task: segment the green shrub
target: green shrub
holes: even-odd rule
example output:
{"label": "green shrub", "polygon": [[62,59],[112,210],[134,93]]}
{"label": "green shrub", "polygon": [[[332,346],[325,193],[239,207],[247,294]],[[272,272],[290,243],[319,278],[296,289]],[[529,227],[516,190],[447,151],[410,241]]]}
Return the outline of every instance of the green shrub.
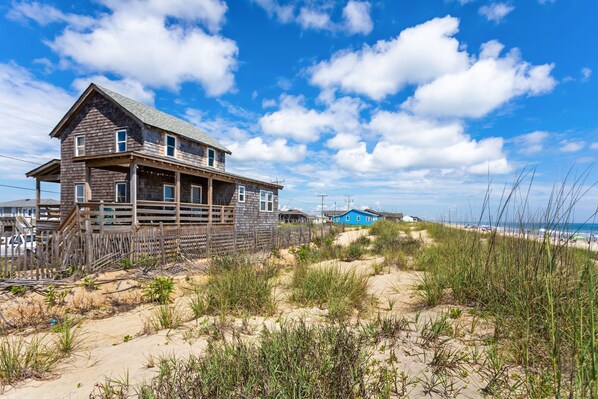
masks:
{"label": "green shrub", "polygon": [[16,296],[23,296],[25,295],[27,291],[27,287],[23,285],[24,286],[20,286],[14,285],[10,287],[10,293]]}
{"label": "green shrub", "polygon": [[170,302],[170,298],[174,290],[174,283],[173,279],[165,276],[157,276],[149,281],[146,285],[143,290],[144,296],[151,302],[156,302],[162,304],[166,304]]}
{"label": "green shrub", "polygon": [[45,344],[38,338],[34,338],[27,342],[24,338],[16,336],[10,337],[0,337],[0,392],[2,392],[2,386],[12,384],[18,381],[30,378],[41,378],[43,374],[49,371],[60,358],[55,349]]}
{"label": "green shrub", "polygon": [[342,260],[349,262],[356,260],[362,259],[366,251],[363,244],[357,241],[355,241],[350,243],[347,247],[342,249]]}
{"label": "green shrub", "polygon": [[216,256],[212,256],[209,261],[208,272],[210,275],[214,275],[234,269],[242,267],[251,267],[254,263],[249,254],[240,253],[242,254],[228,254]]}

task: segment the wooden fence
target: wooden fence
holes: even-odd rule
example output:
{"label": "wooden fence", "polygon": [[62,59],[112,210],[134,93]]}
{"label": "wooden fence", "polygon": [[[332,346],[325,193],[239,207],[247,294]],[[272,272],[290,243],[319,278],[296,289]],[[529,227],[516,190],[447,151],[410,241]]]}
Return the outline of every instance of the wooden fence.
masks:
{"label": "wooden fence", "polygon": [[0,247],[0,280],[58,280],[75,274],[91,274],[126,262],[132,264],[165,264],[179,260],[189,260],[203,258],[218,254],[269,251],[273,248],[286,248],[311,242],[317,236],[330,234],[333,226],[319,227],[305,226],[261,228],[241,231],[228,226],[219,226],[215,225],[170,227],[162,225],[160,227],[146,228],[132,232],[105,232],[101,234],[91,231],[74,234],[57,232],[40,234],[36,237],[32,236],[5,236]]}

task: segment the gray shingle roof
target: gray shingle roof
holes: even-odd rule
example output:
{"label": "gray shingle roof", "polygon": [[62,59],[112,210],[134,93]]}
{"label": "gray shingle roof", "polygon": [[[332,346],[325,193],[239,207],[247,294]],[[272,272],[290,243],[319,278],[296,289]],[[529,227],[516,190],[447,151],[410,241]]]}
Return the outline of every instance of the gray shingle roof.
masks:
{"label": "gray shingle roof", "polygon": [[[36,206],[36,199],[22,199],[20,200],[16,200],[4,202],[0,203],[0,208],[6,208],[10,207],[21,208],[32,208]],[[45,205],[60,205],[60,201],[52,199],[41,199],[40,202]]]}
{"label": "gray shingle roof", "polygon": [[122,95],[100,86],[95,85],[98,89],[117,103],[127,111],[132,114],[143,123],[150,126],[180,135],[181,136],[203,143],[211,147],[230,153],[228,149],[211,137],[206,134],[190,123],[158,110],[152,107],[138,102]]}

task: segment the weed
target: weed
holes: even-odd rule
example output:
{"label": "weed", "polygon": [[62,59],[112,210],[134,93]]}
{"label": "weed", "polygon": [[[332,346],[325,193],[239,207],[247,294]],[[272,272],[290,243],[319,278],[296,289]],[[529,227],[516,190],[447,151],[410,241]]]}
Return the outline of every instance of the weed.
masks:
{"label": "weed", "polygon": [[375,262],[371,264],[372,274],[374,276],[378,275],[382,273],[385,266],[383,263]]}
{"label": "weed", "polygon": [[155,331],[159,331],[165,329],[176,329],[184,322],[184,316],[180,308],[175,305],[161,304],[155,308],[149,318],[148,322],[149,326]]}
{"label": "weed", "polygon": [[457,319],[461,317],[462,313],[462,309],[458,308],[451,308],[449,312],[449,317],[452,319]]}
{"label": "weed", "polygon": [[98,284],[93,278],[89,277],[85,277],[82,282],[83,287],[88,291],[94,291],[98,289]]}
{"label": "weed", "polygon": [[43,374],[49,371],[59,359],[55,349],[42,343],[41,339],[37,338],[33,338],[28,342],[22,337],[12,336],[14,337],[0,337],[0,393],[3,385],[14,384],[15,382],[29,378],[41,378]]}
{"label": "weed", "polygon": [[366,252],[366,250],[363,243],[359,241],[353,241],[346,247],[342,249],[342,260],[349,262],[361,259]]}
{"label": "weed", "polygon": [[27,287],[26,286],[22,286],[14,285],[10,287],[10,293],[16,296],[23,296],[25,295],[27,291]]}
{"label": "weed", "polygon": [[65,299],[69,292],[65,290],[63,291],[58,291],[54,285],[50,285],[45,295],[45,301],[49,306],[62,305],[65,303]]}
{"label": "weed", "polygon": [[149,281],[146,285],[143,290],[144,295],[148,300],[152,302],[156,302],[160,304],[166,304],[170,302],[170,298],[174,290],[174,283],[173,279],[163,276],[157,276]]}
{"label": "weed", "polygon": [[73,322],[71,318],[65,318],[61,324],[54,326],[53,331],[57,332],[56,339],[56,347],[61,353],[65,354],[69,354],[76,350],[82,343],[79,331]]}

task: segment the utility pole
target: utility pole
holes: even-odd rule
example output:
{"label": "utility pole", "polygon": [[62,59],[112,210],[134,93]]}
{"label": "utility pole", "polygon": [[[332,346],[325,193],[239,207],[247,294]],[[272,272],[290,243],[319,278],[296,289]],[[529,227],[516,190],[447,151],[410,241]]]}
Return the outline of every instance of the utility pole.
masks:
{"label": "utility pole", "polygon": [[352,201],[353,203],[352,197],[354,196],[350,195],[346,195],[347,199],[346,198],[347,206],[347,210],[353,209],[352,208]]}
{"label": "utility pole", "polygon": [[322,233],[321,238],[323,238],[324,224],[324,198],[328,196],[325,194],[321,194],[317,196],[321,198],[321,235]]}

